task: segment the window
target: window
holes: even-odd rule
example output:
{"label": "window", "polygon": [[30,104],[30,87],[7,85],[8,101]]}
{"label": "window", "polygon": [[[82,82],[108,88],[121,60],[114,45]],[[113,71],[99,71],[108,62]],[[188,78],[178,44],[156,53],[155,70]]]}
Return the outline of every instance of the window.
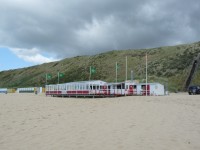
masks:
{"label": "window", "polygon": [[121,89],[122,86],[121,85],[117,85],[117,89]]}
{"label": "window", "polygon": [[145,85],[141,85],[141,88],[144,90],[146,90],[145,86],[146,87]]}
{"label": "window", "polygon": [[125,87],[125,83],[122,83],[122,89],[126,88]]}

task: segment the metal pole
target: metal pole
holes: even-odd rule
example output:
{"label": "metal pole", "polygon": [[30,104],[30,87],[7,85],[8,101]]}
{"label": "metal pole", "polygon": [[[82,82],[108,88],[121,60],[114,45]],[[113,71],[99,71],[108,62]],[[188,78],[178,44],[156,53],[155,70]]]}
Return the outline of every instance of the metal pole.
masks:
{"label": "metal pole", "polygon": [[59,83],[59,71],[58,73],[58,85]]}
{"label": "metal pole", "polygon": [[146,54],[146,97],[147,95],[147,52]]}
{"label": "metal pole", "polygon": [[47,84],[47,72],[46,74],[46,86]]}
{"label": "metal pole", "polygon": [[127,81],[127,55],[126,58],[126,77],[125,81]]}
{"label": "metal pole", "polygon": [[91,92],[90,85],[91,73],[91,67],[90,65],[90,69],[89,80],[89,96]]}
{"label": "metal pole", "polygon": [[131,70],[131,82],[133,82],[133,70]]}
{"label": "metal pole", "polygon": [[91,67],[90,65],[90,71],[89,80],[90,82],[91,76]]}
{"label": "metal pole", "polygon": [[117,67],[117,61],[116,64],[116,84],[117,82],[117,71],[118,67],[117,69],[118,65]]}

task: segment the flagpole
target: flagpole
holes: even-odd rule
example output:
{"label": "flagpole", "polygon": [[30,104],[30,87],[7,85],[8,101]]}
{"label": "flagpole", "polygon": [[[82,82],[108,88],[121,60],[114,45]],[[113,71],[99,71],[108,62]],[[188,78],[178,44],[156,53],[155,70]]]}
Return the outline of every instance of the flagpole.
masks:
{"label": "flagpole", "polygon": [[126,58],[126,77],[125,81],[127,81],[127,55]]}
{"label": "flagpole", "polygon": [[[90,65],[90,69],[89,80],[89,88],[91,91],[90,87],[90,83],[91,75],[91,67]],[[90,95],[90,92],[89,93]]]}
{"label": "flagpole", "polygon": [[91,67],[90,65],[90,70],[89,81],[91,80]]}
{"label": "flagpole", "polygon": [[59,83],[59,71],[58,73],[58,85]]}
{"label": "flagpole", "polygon": [[125,77],[126,75],[125,80],[125,84],[124,82],[125,86],[125,97],[126,95],[126,89],[127,91],[126,87],[127,75],[127,55],[126,58],[126,73]]}
{"label": "flagpole", "polygon": [[116,64],[116,84],[117,82],[117,68],[118,70],[117,65],[117,61]]}
{"label": "flagpole", "polygon": [[146,54],[146,97],[147,95],[147,52]]}
{"label": "flagpole", "polygon": [[131,82],[133,82],[133,70],[131,70]]}
{"label": "flagpole", "polygon": [[46,86],[47,84],[47,72],[46,74]]}

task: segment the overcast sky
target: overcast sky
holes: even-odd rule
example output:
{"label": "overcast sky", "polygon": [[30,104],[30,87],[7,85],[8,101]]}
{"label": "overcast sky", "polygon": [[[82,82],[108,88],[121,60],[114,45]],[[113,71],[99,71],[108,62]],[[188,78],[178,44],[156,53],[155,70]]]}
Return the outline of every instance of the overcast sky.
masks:
{"label": "overcast sky", "polygon": [[163,46],[195,42],[200,40],[200,0],[0,0],[0,47],[6,48],[19,58],[35,64],[57,60],[63,58],[84,55],[92,55],[112,50],[149,48]]}

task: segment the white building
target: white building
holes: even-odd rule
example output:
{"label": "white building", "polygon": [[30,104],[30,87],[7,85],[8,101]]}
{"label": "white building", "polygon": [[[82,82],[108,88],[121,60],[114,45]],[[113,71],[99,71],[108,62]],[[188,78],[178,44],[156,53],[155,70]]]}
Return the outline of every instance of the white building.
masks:
{"label": "white building", "polygon": [[46,85],[46,95],[50,95],[57,96],[55,95],[62,96],[82,95],[83,96],[90,95],[95,96],[93,95],[100,96],[114,96],[143,95],[155,96],[160,95],[164,95],[164,87],[162,84],[156,83],[147,83],[147,90],[146,87],[146,83],[130,82],[131,81],[126,82],[110,83],[105,82],[100,80],[97,80],[93,81],[87,81],[71,82],[67,83],[59,84]]}
{"label": "white building", "polygon": [[43,92],[43,88],[41,87],[28,87],[24,88],[17,88],[17,91],[15,92],[20,93],[33,93],[37,92],[38,93],[42,93]]}
{"label": "white building", "polygon": [[[163,85],[159,83],[147,83],[147,95],[156,96],[166,95],[165,94],[164,85]],[[137,85],[137,95],[146,95],[146,83],[140,83],[138,84]]]}

